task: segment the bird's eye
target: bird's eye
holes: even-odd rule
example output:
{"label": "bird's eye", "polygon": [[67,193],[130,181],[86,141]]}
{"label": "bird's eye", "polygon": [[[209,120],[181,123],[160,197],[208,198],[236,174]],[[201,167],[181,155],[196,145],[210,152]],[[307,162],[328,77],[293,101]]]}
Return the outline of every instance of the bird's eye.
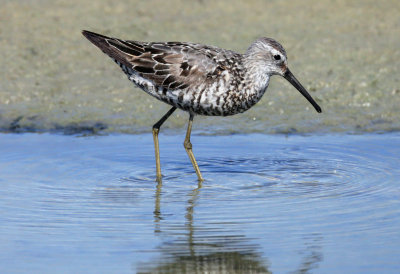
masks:
{"label": "bird's eye", "polygon": [[275,55],[272,57],[276,60],[280,60],[281,58],[281,56],[279,55]]}

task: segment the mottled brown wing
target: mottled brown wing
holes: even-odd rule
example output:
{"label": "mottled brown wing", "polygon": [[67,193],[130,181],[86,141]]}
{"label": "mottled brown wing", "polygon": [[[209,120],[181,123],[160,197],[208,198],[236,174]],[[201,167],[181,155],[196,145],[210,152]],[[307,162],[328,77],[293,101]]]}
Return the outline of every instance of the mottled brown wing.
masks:
{"label": "mottled brown wing", "polygon": [[150,43],[117,39],[108,37],[87,31],[83,31],[83,35],[105,53],[120,63],[132,69],[138,73],[143,77],[153,82],[158,86],[168,89],[175,89],[184,88],[190,85],[206,81],[221,74],[222,69],[220,64],[218,64],[218,52],[215,48],[191,43],[170,42],[164,43]]}

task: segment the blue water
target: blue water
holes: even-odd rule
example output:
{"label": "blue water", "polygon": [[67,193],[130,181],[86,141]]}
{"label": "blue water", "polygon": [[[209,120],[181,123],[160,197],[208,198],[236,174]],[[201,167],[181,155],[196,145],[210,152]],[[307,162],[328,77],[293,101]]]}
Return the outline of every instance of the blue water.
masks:
{"label": "blue water", "polygon": [[391,134],[289,136],[269,135],[192,136],[193,149],[206,181],[199,183],[183,147],[183,135],[160,135],[161,164],[164,176],[162,184],[156,183],[152,135],[117,135],[84,137],[48,134],[0,134],[0,273],[128,273],[145,272],[168,273],[197,272],[232,273],[377,273],[398,273],[400,266],[400,134]]}

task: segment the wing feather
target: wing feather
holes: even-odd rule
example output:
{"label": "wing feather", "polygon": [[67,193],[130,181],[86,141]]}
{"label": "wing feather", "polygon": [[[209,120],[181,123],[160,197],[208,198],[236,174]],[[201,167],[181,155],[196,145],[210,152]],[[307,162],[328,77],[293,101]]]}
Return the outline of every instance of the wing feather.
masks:
{"label": "wing feather", "polygon": [[174,89],[183,88],[209,80],[209,79],[220,75],[222,70],[226,69],[225,65],[221,64],[221,60],[227,60],[220,54],[236,54],[232,52],[224,52],[217,48],[193,43],[169,42],[165,43],[157,42],[151,43],[128,40],[127,41],[109,37],[86,31],[82,34],[105,53],[120,63],[135,71],[141,76],[153,82],[157,86],[168,89]]}

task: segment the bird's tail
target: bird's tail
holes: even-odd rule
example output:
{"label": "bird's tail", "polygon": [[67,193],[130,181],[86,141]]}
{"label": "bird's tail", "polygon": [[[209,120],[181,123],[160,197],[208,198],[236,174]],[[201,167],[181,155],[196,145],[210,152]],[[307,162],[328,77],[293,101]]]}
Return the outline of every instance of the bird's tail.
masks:
{"label": "bird's tail", "polygon": [[106,54],[116,61],[128,67],[132,67],[132,65],[129,61],[132,57],[141,55],[143,52],[143,48],[140,47],[132,42],[128,43],[126,41],[114,38],[109,37],[99,34],[85,30],[83,30],[82,33],[86,38],[100,49]]}

